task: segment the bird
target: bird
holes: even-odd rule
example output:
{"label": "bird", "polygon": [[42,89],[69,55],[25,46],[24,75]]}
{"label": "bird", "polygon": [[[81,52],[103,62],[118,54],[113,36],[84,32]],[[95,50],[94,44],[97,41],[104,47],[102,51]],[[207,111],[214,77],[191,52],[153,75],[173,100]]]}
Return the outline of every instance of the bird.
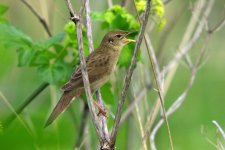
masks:
{"label": "bird", "polygon": [[[135,40],[130,39],[126,38],[127,35],[132,33],[132,32],[121,30],[115,30],[108,32],[103,38],[98,48],[97,48],[92,52],[89,55],[86,59],[86,66],[92,94],[93,93],[97,90],[109,80],[110,76],[114,71],[123,47],[127,44],[131,42],[135,42]],[[45,127],[49,126],[69,105],[74,98],[79,96],[85,92],[83,81],[82,77],[81,66],[79,65],[72,74],[70,80],[61,88],[63,93],[60,99],[54,108],[47,121],[45,125]],[[93,103],[98,107],[99,111],[99,112],[103,110],[95,103],[97,102]]]}

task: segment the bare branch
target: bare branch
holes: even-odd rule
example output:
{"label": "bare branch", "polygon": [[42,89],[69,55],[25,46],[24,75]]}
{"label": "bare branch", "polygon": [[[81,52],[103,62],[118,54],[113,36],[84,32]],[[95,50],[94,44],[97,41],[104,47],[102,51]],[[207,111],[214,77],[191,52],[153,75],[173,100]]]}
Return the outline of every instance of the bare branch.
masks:
{"label": "bare branch", "polygon": [[116,115],[114,122],[114,125],[112,131],[110,139],[110,146],[111,148],[114,147],[116,141],[116,137],[118,130],[119,124],[121,117],[122,111],[122,107],[124,103],[127,93],[128,88],[130,84],[131,79],[135,66],[138,52],[140,48],[141,43],[144,36],[144,32],[148,21],[148,16],[149,16],[151,0],[147,0],[146,3],[146,7],[145,11],[143,25],[142,23],[141,29],[138,36],[137,43],[136,43],[133,55],[129,69],[124,81],[123,88],[120,100],[119,99]]}
{"label": "bare branch", "polygon": [[[20,114],[35,98],[47,87],[48,87],[49,83],[46,83],[44,82],[27,97],[19,108],[15,110],[16,112],[16,114]],[[14,113],[10,115],[7,119],[4,124],[7,126],[5,127],[9,127],[9,126],[12,122],[13,120],[17,118],[17,117]]]}
{"label": "bare branch", "polygon": [[123,114],[121,118],[121,120],[119,126],[128,118],[133,111],[136,105],[138,105],[139,101],[140,103],[141,101],[146,94],[148,90],[152,88],[152,84],[149,84],[145,86],[139,93],[128,107],[124,113]]}
{"label": "bare branch", "polygon": [[78,136],[77,139],[75,146],[75,149],[80,146],[81,142],[83,139],[85,131],[83,130],[85,130],[85,126],[87,122],[88,112],[88,106],[86,102],[84,105],[84,106],[81,118],[82,118],[80,123]]}
{"label": "bare branch", "polygon": [[217,122],[218,121],[213,120],[212,122],[217,128],[221,134],[224,140],[225,140],[225,133],[221,127]]}
{"label": "bare branch", "polygon": [[[172,150],[173,150],[173,143],[170,130],[169,124],[167,118],[165,109],[164,104],[164,97],[162,87],[162,81],[161,77],[160,70],[157,59],[156,58],[155,53],[153,49],[153,47],[150,41],[150,38],[147,37],[147,34],[145,34],[144,37],[144,39],[148,54],[151,67],[153,71],[154,80],[157,88],[157,91],[159,99],[161,105],[162,115],[165,120],[167,128],[170,144]],[[135,1],[133,0],[133,2],[135,9],[136,13],[138,16],[139,23],[141,24],[141,21],[139,16],[138,13],[136,6]],[[143,143],[142,146],[145,146],[146,141],[145,139],[141,142]]]}
{"label": "bare branch", "polygon": [[[149,57],[149,58],[153,72],[154,78],[156,84],[158,96],[160,101],[162,113],[163,119],[165,120],[167,128],[169,138],[170,142],[171,149],[173,150],[174,148],[173,149],[173,144],[170,128],[166,113],[166,111],[164,105],[164,96],[162,90],[161,77],[159,71],[159,69],[157,61],[155,57],[155,54],[153,50],[150,50],[149,46],[146,41],[146,45],[148,51]],[[145,140],[143,140],[143,143],[145,143]],[[146,38],[144,39],[146,40]]]}
{"label": "bare branch", "polygon": [[83,38],[82,31],[81,18],[82,12],[84,8],[83,9],[83,5],[81,6],[79,15],[77,17],[75,14],[71,4],[70,0],[66,0],[67,6],[70,12],[71,19],[76,25],[77,38],[79,47],[78,46],[79,52],[79,54],[81,62],[80,62],[82,74],[83,81],[86,95],[87,95],[87,101],[88,105],[92,120],[96,129],[97,134],[99,139],[101,143],[103,142],[102,139],[102,133],[98,123],[98,118],[95,112],[95,108],[93,102],[92,95],[89,82],[87,71],[85,58],[84,54],[83,43]]}
{"label": "bare branch", "polygon": [[23,4],[25,4],[30,10],[38,19],[43,26],[45,30],[49,37],[50,36],[51,38],[52,35],[46,21],[45,20],[31,5],[32,4],[30,4],[25,0],[21,0]]}
{"label": "bare branch", "polygon": [[[148,116],[148,117],[145,128],[145,135],[143,138],[143,140],[147,140],[145,139],[149,136],[150,132],[151,129],[155,119],[158,113],[159,107],[160,109],[160,103],[158,99],[154,105],[153,109]],[[192,18],[190,20],[189,25],[188,25],[185,33],[179,47],[182,47],[187,44],[186,43],[191,37],[191,35],[195,28],[194,28],[197,21],[195,17],[199,15],[193,14]],[[165,95],[170,84],[179,65],[178,61],[177,63],[174,63],[172,68],[168,70],[170,71],[169,72],[166,76],[164,88],[164,93]],[[203,14],[204,17],[208,17],[211,11],[211,9],[213,5],[214,0],[210,0],[208,3],[206,8]],[[204,29],[203,28],[204,27],[202,23],[199,23],[199,25],[197,25],[203,27],[201,28],[197,26],[198,30],[196,30],[196,32],[200,30],[200,31]],[[165,75],[164,71],[160,73],[163,75]],[[196,11],[199,13],[200,13],[202,9],[198,10],[200,11]],[[205,1],[201,1],[204,2],[202,5],[206,3]],[[196,34],[194,36],[196,39]],[[198,39],[200,37],[199,35]],[[201,21],[203,20],[202,18]],[[200,2],[199,0],[198,2]]]}
{"label": "bare branch", "polygon": [[[89,50],[91,52],[95,51],[94,50],[92,34],[91,22],[90,13],[90,7],[89,0],[86,0],[85,6],[86,14],[86,24],[88,40]],[[99,125],[102,132],[103,139],[102,140],[107,143],[105,144],[103,143],[102,145],[109,145],[110,140],[109,137],[108,129],[106,119],[104,115],[100,114],[99,119]],[[99,104],[102,107],[100,108],[104,108],[104,103],[101,96],[100,90],[99,89],[96,93],[97,100]]]}
{"label": "bare branch", "polygon": [[[17,114],[20,114],[24,109],[25,108],[41,93],[44,89],[48,87],[49,83],[44,82],[36,89],[25,99],[23,103],[16,111]],[[42,17],[26,0],[21,0],[21,1],[24,5],[28,7],[28,8],[38,19],[44,28],[47,34],[51,37],[52,35],[46,21]],[[16,117],[14,114],[13,114],[9,116],[5,122],[6,126],[9,127],[9,126]]]}
{"label": "bare branch", "polygon": [[[166,114],[168,117],[172,114],[181,106],[185,99],[188,93],[194,82],[196,75],[197,69],[201,61],[203,56],[206,49],[209,38],[209,36],[208,35],[205,39],[205,41],[198,57],[197,57],[195,65],[193,66],[189,82],[185,90],[184,91],[175,101],[170,107],[166,113]],[[161,118],[157,124],[156,124],[151,133],[150,138],[150,142],[151,148],[152,150],[156,150],[155,139],[156,134],[164,122],[165,121]]]}
{"label": "bare branch", "polygon": [[211,29],[208,30],[208,33],[211,34],[220,30],[225,24],[225,16],[224,16],[217,25],[216,25]]}

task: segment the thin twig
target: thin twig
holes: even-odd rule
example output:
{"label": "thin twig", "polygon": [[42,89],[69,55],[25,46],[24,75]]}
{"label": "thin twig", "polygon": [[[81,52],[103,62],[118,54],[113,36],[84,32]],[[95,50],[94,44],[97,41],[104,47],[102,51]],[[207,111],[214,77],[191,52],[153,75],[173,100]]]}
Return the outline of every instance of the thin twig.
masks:
{"label": "thin twig", "polygon": [[220,30],[225,24],[225,15],[219,22],[218,24],[213,27],[213,28],[208,30],[208,33],[211,34]]}
{"label": "thin twig", "polygon": [[[148,117],[145,128],[145,135],[143,138],[143,140],[147,140],[145,139],[149,136],[150,132],[151,129],[155,119],[158,113],[159,107],[160,109],[160,104],[158,100],[157,100],[153,107],[153,109],[148,116]],[[193,14],[193,15],[190,21],[182,40],[180,46],[178,47],[183,47],[186,43],[191,37],[191,35],[194,30],[195,25],[193,24],[197,24],[194,22],[197,22],[196,17],[195,19],[196,14]],[[169,72],[167,75],[165,81],[164,89],[164,93],[165,95],[171,82],[179,65],[178,61],[177,64],[176,62],[170,70],[169,68]],[[211,9],[213,5],[214,0],[210,0],[204,12],[203,16],[209,17],[207,16],[211,13]],[[199,28],[195,32],[200,31],[198,30],[202,31],[204,26],[203,26],[201,22],[198,26],[202,26],[200,30],[199,27],[196,28]],[[199,34],[198,38],[196,38],[196,34],[195,34],[192,39],[198,40],[198,39],[200,36]],[[164,71],[162,71],[161,74],[164,75],[165,75]],[[204,7],[205,2],[203,1],[204,2],[203,4],[201,3]],[[201,10],[201,9],[197,12],[199,13]],[[198,32],[200,35],[201,31],[200,33]],[[199,0],[198,2],[200,2]],[[179,51],[178,52],[179,54]]]}
{"label": "thin twig", "polygon": [[[25,108],[40,94],[43,90],[49,86],[49,83],[47,83],[43,82],[40,86],[31,93],[31,95],[27,96],[29,97],[25,99],[24,102],[16,111],[17,114],[20,114],[24,109]],[[38,19],[44,28],[47,34],[51,37],[52,35],[48,26],[46,22],[38,12],[25,0],[21,0],[24,5],[28,7],[28,8]],[[16,117],[13,113],[6,121],[5,123],[7,126],[8,127]]]}
{"label": "thin twig", "polygon": [[[85,6],[86,14],[86,24],[88,40],[89,51],[92,52],[94,51],[93,41],[92,34],[91,22],[90,11],[90,4],[89,0],[86,0]],[[108,142],[110,142],[108,130],[107,124],[105,116],[104,116],[101,114],[100,113],[99,120],[99,124],[101,131],[102,129],[102,133],[104,140],[103,138],[104,142],[110,143]],[[97,100],[101,108],[104,108],[104,103],[101,96],[100,90],[99,89],[96,93]],[[110,144],[108,144],[101,144],[105,146],[108,145]],[[104,147],[102,147],[102,149],[107,149]]]}
{"label": "thin twig", "polygon": [[49,37],[53,36],[52,35],[46,21],[45,20],[31,5],[32,4],[30,4],[25,0],[21,0],[23,4],[24,3],[30,10],[38,19],[43,26],[45,30]]}
{"label": "thin twig", "polygon": [[[24,100],[24,102],[16,111],[17,114],[20,114],[24,109],[25,108],[40,94],[43,90],[49,86],[49,83],[47,83],[43,82],[40,86],[31,93],[31,95],[29,95],[27,99]],[[38,12],[25,0],[21,0],[21,1],[24,5],[28,7],[28,8],[38,19],[44,28],[47,34],[51,37],[52,35],[48,26],[46,22]],[[13,113],[5,122],[5,123],[7,126],[8,127],[16,117]]]}
{"label": "thin twig", "polygon": [[138,51],[139,51],[142,40],[144,36],[145,29],[148,21],[148,16],[149,16],[151,0],[147,0],[146,3],[146,7],[145,11],[143,25],[142,23],[141,29],[138,36],[137,43],[136,43],[134,51],[131,62],[129,69],[124,81],[123,88],[120,100],[119,99],[116,115],[112,131],[110,138],[110,147],[113,148],[115,144],[120,120],[121,118],[122,111],[122,107],[124,103],[127,93],[128,88],[130,84],[132,75],[135,67]]}
{"label": "thin twig", "polygon": [[[208,6],[211,6],[206,8],[209,8],[204,12],[204,16],[199,22],[199,24],[193,36],[187,43],[188,44],[183,44],[187,41],[185,40],[183,40],[180,45],[180,49],[179,47],[178,51],[174,57],[164,68],[162,74],[166,75],[172,68],[176,67],[178,63],[189,51],[197,41],[201,35],[205,26],[205,17],[208,17],[212,7],[211,7],[213,4],[213,0],[212,0],[208,2]],[[189,25],[186,31],[187,31],[191,28],[194,28],[195,24],[196,22],[197,24],[198,15],[199,17],[201,8],[200,10],[197,11],[197,13],[193,14]],[[189,32],[186,32],[187,34],[184,39],[189,39],[190,34],[187,33]],[[201,1],[199,3],[203,5],[203,2],[202,4]],[[204,6],[200,7],[203,8],[203,7]]]}
{"label": "thin twig", "polygon": [[[199,65],[201,61],[205,51],[207,47],[208,39],[209,41],[209,37],[208,35],[205,39],[205,41],[199,55],[196,60],[196,62],[192,69],[190,79],[188,84],[186,88],[182,94],[178,97],[172,105],[171,105],[166,113],[166,114],[168,117],[176,111],[182,104],[187,96],[188,93],[194,82],[196,75],[197,70]],[[161,118],[157,124],[156,124],[151,133],[150,138],[150,142],[151,148],[152,150],[156,150],[155,139],[156,134],[164,122],[165,121]]]}
{"label": "thin twig", "polygon": [[80,126],[79,127],[79,131],[77,139],[75,146],[75,147],[79,147],[83,139],[85,131],[83,130],[85,130],[85,126],[87,122],[88,112],[88,106],[86,102],[84,105],[84,106],[81,118]]}
{"label": "thin twig", "polygon": [[[161,106],[162,114],[164,120],[165,120],[167,128],[170,144],[172,150],[174,149],[173,147],[173,143],[170,129],[166,114],[166,111],[164,105],[164,99],[162,87],[162,81],[161,77],[160,70],[157,59],[156,58],[155,53],[153,49],[153,47],[150,41],[150,37],[149,39],[146,35],[144,35],[144,39],[145,43],[148,53],[149,59],[151,66],[151,67],[153,71],[154,80],[156,85],[157,91]],[[141,24],[141,21],[139,16],[138,13],[136,6],[135,1],[133,0],[133,2],[136,12],[138,16],[139,23]],[[144,147],[146,142],[143,140],[142,142]]]}
{"label": "thin twig", "polygon": [[95,112],[95,108],[93,103],[92,94],[91,92],[90,85],[87,72],[85,57],[84,55],[83,40],[82,30],[81,19],[82,12],[84,8],[83,5],[81,6],[79,15],[77,17],[75,14],[71,4],[70,0],[66,0],[67,6],[70,12],[71,19],[76,25],[76,29],[78,44],[79,54],[81,62],[80,62],[82,74],[83,82],[85,90],[86,95],[87,97],[87,101],[89,109],[93,123],[96,129],[97,134],[100,142],[102,143],[102,133],[100,128],[99,127],[98,120],[97,116]]}
{"label": "thin twig", "polygon": [[[19,115],[18,113],[17,115],[17,113],[13,107],[1,91],[0,92],[0,99],[1,97],[3,101],[7,106],[13,113],[16,117],[20,123],[25,129],[29,135],[33,138],[34,138],[34,134],[32,133],[32,129],[31,131]],[[3,126],[4,127],[5,127],[4,123]]]}
{"label": "thin twig", "polygon": [[[30,95],[25,99],[23,103],[19,108],[15,110],[17,115],[18,114],[19,114],[32,102],[44,89],[49,86],[49,83],[45,83],[45,82],[43,83],[36,89],[30,94],[32,95]],[[10,114],[12,115],[8,117],[6,121],[5,120],[6,127],[10,127],[9,126],[16,117],[17,116],[13,113],[14,114]]]}
{"label": "thin twig", "polygon": [[133,111],[136,105],[138,105],[138,104],[143,98],[146,94],[148,90],[152,88],[152,84],[150,84],[146,85],[142,90],[141,89],[139,93],[128,107],[124,113],[123,114],[121,118],[120,124],[118,125],[121,125],[130,115]]}
{"label": "thin twig", "polygon": [[218,121],[213,120],[212,122],[217,128],[221,134],[224,140],[225,140],[225,133],[221,127],[217,122]]}
{"label": "thin twig", "polygon": [[[140,113],[138,105],[135,105],[135,109],[137,117],[137,120],[140,131],[141,137],[144,136],[143,123],[142,122]],[[135,100],[136,98],[136,94],[135,96],[132,84],[131,86],[132,90],[131,88],[131,93],[134,93],[132,95],[134,96],[132,96]],[[145,143],[147,142],[143,143],[143,150],[147,150],[147,143]]]}

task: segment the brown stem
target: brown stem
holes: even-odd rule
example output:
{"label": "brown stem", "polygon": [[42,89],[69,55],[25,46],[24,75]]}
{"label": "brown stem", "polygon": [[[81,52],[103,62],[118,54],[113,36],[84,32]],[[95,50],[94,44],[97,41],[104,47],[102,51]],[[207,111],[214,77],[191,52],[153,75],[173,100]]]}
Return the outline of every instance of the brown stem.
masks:
{"label": "brown stem", "polygon": [[141,24],[141,29],[138,36],[137,43],[136,43],[134,51],[131,62],[129,69],[124,81],[123,88],[120,100],[119,99],[116,115],[112,131],[110,138],[110,147],[113,148],[114,148],[116,140],[116,138],[118,130],[119,124],[121,117],[122,111],[122,107],[124,103],[127,93],[128,88],[130,84],[132,75],[135,67],[138,51],[139,51],[142,40],[144,36],[145,29],[148,21],[148,16],[149,16],[151,0],[147,0],[146,3],[146,7],[144,15],[144,20],[142,26]]}
{"label": "brown stem", "polygon": [[52,35],[48,26],[47,23],[43,17],[42,19],[42,17],[29,3],[25,0],[21,0],[23,4],[24,3],[30,10],[38,19],[43,26],[45,30],[49,37],[53,36]]}
{"label": "brown stem", "polygon": [[[70,0],[66,0],[66,3],[68,8],[70,12],[71,19],[76,25],[76,32],[79,48],[78,46],[79,52],[81,69],[82,73],[83,82],[85,90],[86,95],[87,97],[87,101],[88,105],[92,120],[96,130],[100,143],[103,143],[103,137],[102,132],[99,125],[98,120],[98,118],[96,114],[95,113],[95,107],[93,103],[92,94],[91,92],[89,80],[87,72],[86,63],[84,54],[83,39],[82,30],[81,17],[84,7],[84,5],[81,6],[80,11],[78,15],[79,16],[76,16],[71,4]],[[85,2],[84,3],[85,5]]]}

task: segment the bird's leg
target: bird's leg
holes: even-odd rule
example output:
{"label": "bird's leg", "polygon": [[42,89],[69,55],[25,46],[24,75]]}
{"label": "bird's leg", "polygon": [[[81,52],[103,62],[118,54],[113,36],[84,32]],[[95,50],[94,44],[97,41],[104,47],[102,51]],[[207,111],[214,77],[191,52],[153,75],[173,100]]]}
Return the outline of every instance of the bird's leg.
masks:
{"label": "bird's leg", "polygon": [[106,111],[100,106],[99,105],[94,99],[93,101],[94,105],[98,108],[99,111],[97,115],[98,116],[101,114],[107,118],[108,118]]}

